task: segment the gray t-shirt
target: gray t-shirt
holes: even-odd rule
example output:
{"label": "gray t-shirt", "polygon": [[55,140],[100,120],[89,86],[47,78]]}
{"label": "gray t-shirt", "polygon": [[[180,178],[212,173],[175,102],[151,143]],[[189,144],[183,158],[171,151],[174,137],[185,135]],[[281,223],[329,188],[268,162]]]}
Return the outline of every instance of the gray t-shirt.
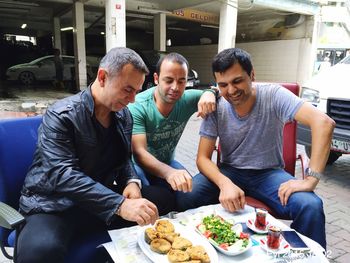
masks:
{"label": "gray t-shirt", "polygon": [[221,162],[240,169],[255,169],[278,168],[284,168],[284,163],[282,153],[282,137],[284,124],[289,121],[293,120],[296,113],[302,105],[303,101],[288,90],[276,84],[256,84],[256,102],[251,112],[247,115],[241,118],[236,113],[232,105],[222,97],[218,100],[217,107],[217,111],[209,115],[202,123],[200,130],[200,135],[212,139],[219,137],[221,150]]}

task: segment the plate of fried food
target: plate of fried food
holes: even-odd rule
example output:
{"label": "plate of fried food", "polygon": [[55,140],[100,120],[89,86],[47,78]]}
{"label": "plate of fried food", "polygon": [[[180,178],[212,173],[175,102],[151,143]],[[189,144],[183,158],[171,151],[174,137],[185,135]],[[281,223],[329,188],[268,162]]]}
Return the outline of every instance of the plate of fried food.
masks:
{"label": "plate of fried food", "polygon": [[218,263],[218,257],[217,253],[207,240],[204,239],[193,230],[185,227],[175,222],[165,219],[157,221],[154,226],[146,226],[141,228],[138,234],[138,244],[147,257],[154,262],[158,263],[179,262],[206,263]]}

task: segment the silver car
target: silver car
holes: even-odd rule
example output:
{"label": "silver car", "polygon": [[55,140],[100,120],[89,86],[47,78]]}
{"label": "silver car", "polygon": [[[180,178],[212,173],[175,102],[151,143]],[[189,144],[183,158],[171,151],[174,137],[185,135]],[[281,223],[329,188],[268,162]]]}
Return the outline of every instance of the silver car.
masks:
{"label": "silver car", "polygon": [[[19,80],[22,84],[29,85],[33,84],[36,81],[54,81],[56,74],[55,70],[54,57],[53,55],[49,55],[34,60],[28,63],[20,64],[12,66],[7,69],[6,76],[7,80]],[[69,56],[61,55],[64,67],[63,79],[66,81],[72,79],[71,72],[72,67],[74,69],[75,58],[73,56]],[[93,74],[89,65],[87,65],[87,75],[88,81],[92,79]]]}

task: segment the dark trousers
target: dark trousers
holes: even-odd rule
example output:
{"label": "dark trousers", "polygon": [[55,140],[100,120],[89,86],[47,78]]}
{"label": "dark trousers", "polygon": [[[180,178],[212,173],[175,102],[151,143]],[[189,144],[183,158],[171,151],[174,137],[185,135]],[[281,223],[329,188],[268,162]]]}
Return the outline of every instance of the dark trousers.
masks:
{"label": "dark trousers", "polygon": [[[107,230],[112,229],[116,229],[135,225],[134,222],[127,221],[117,216],[109,227],[101,220],[92,214],[77,207],[74,207],[62,212],[33,214],[26,217],[26,223],[20,233],[18,238],[17,251],[17,263],[66,262],[77,262],[82,263],[89,262],[94,263],[111,261],[104,248],[96,249],[100,244],[111,241],[109,236]],[[175,209],[175,199],[173,193],[166,189],[154,186],[145,186],[142,190],[142,196],[147,199],[156,204],[160,215],[163,215]]]}

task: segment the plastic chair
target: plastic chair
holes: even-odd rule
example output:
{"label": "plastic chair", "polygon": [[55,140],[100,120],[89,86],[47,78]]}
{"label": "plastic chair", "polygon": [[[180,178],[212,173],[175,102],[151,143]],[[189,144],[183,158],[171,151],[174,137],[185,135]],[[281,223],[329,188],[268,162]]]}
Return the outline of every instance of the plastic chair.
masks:
{"label": "plastic chair", "polygon": [[[42,120],[40,115],[35,117],[4,119],[0,119],[0,240],[1,250],[5,257],[12,259],[16,262],[16,239],[17,235],[14,229],[18,231],[25,221],[24,217],[15,210],[19,208],[19,202],[20,192],[27,172],[32,162],[37,140],[38,132],[38,128]],[[91,249],[91,246],[97,239],[101,244],[107,241],[105,239],[106,233],[101,232],[87,237],[82,236],[75,240],[65,262],[86,262],[88,258],[92,256],[97,251]],[[5,251],[4,247],[14,247],[14,252],[11,256]]]}
{"label": "plastic chair", "polygon": [[14,255],[16,254],[16,248],[15,243],[16,239],[14,234],[10,235],[13,229],[18,230],[21,225],[24,221],[24,217],[11,207],[18,209],[20,193],[27,170],[31,164],[37,140],[37,131],[42,119],[40,115],[36,117],[10,119],[6,119],[0,120],[0,237],[2,253],[9,259],[14,259],[3,248],[7,246],[15,248]]}
{"label": "plastic chair", "polygon": [[[297,122],[293,121],[286,124],[283,131],[283,157],[285,164],[285,171],[286,171],[293,176],[295,176],[295,171],[296,161],[301,160],[302,176],[304,179],[304,170],[305,172],[304,164],[305,162],[302,156],[296,154],[296,138]],[[290,218],[280,216],[270,207],[264,203],[250,196],[246,196],[246,203],[251,206],[257,208],[257,207],[264,208],[272,215],[277,218],[285,220],[290,220]],[[299,92],[300,88],[297,83],[278,83],[282,86],[286,88],[292,92],[299,97]],[[217,163],[221,162],[220,161],[220,145],[218,146]]]}

